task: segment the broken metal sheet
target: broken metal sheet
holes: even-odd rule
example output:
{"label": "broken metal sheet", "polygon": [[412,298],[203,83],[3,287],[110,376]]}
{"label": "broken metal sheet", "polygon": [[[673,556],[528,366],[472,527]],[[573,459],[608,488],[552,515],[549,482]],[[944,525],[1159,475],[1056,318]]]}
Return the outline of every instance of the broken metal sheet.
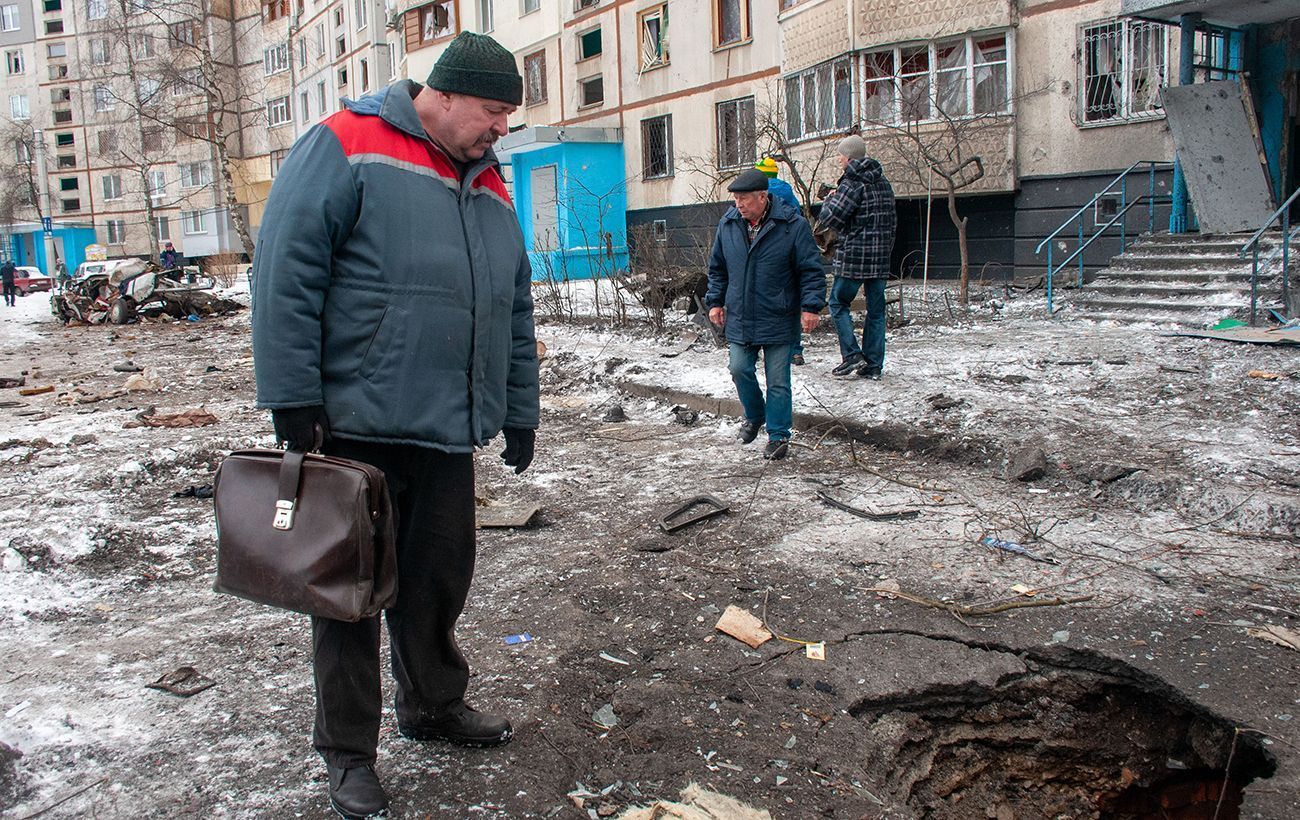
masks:
{"label": "broken metal sheet", "polygon": [[183,697],[189,697],[214,686],[216,682],[200,673],[193,666],[183,666],[161,676],[156,682],[146,684],[146,688],[150,688],[168,692]]}
{"label": "broken metal sheet", "polygon": [[1276,206],[1258,142],[1250,104],[1236,81],[1225,80],[1164,88],[1161,98],[1201,231],[1208,233],[1253,232],[1271,217]]}
{"label": "broken metal sheet", "polygon": [[1196,330],[1174,331],[1161,334],[1167,336],[1178,336],[1204,338],[1235,342],[1256,344],[1289,345],[1300,344],[1300,327],[1292,327],[1269,329],[1246,327],[1236,327],[1223,330]]}
{"label": "broken metal sheet", "polygon": [[[699,495],[681,504],[663,515],[658,522],[661,529],[667,533],[672,533],[689,525],[729,512],[729,507],[714,496],[708,495]],[[705,508],[701,511],[688,515],[691,510],[699,505]]]}
{"label": "broken metal sheet", "polygon": [[477,508],[477,528],[522,528],[528,526],[532,519],[541,509],[540,505],[534,504],[504,504]]}
{"label": "broken metal sheet", "polygon": [[690,330],[683,330],[680,335],[679,342],[675,347],[660,352],[660,357],[675,357],[685,352],[691,348],[700,337],[701,333]]}

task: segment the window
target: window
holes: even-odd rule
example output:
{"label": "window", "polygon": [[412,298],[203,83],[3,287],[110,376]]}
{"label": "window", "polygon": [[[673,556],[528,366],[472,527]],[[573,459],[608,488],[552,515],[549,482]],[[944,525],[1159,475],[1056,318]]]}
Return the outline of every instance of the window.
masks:
{"label": "window", "polygon": [[157,104],[158,100],[157,98],[161,89],[161,81],[156,78],[150,77],[143,77],[138,80],[137,85],[138,99],[141,105]]}
{"label": "window", "polygon": [[75,134],[71,133],[59,133],[55,135],[55,144],[59,147],[71,147],[75,145]]}
{"label": "window", "polygon": [[158,241],[163,242],[170,240],[170,232],[169,219],[167,216],[155,215],[155,234]]}
{"label": "window", "polygon": [[345,21],[343,16],[344,12],[342,7],[337,7],[334,12],[334,25],[337,27],[341,27]]}
{"label": "window", "polygon": [[162,202],[165,197],[166,191],[166,185],[165,172],[161,170],[152,169],[148,171],[148,177],[149,195],[153,205],[157,206]]}
{"label": "window", "polygon": [[270,166],[270,174],[271,178],[275,178],[278,174],[281,167],[289,152],[286,148],[271,151],[269,156]]}
{"label": "window", "polygon": [[325,81],[319,81],[317,85],[317,104],[318,110],[322,115],[326,112],[327,106],[327,94]]}
{"label": "window", "polygon": [[524,15],[540,10],[540,0],[523,0],[521,14]]}
{"label": "window", "polygon": [[594,7],[598,4],[600,0],[575,0],[575,4],[576,10],[582,10]]}
{"label": "window", "polygon": [[355,0],[354,9],[354,16],[355,26],[357,30],[365,29],[368,24],[368,4],[371,0]]}
{"label": "window", "polygon": [[1127,19],[1119,19],[1081,27],[1081,120],[1086,123],[1117,122],[1148,118],[1163,114],[1159,99],[1160,89],[1167,84],[1168,34],[1163,24]]}
{"label": "window", "polygon": [[93,65],[106,65],[109,61],[109,41],[104,38],[98,38],[90,40],[90,58]]}
{"label": "window", "polygon": [[121,176],[114,174],[102,176],[103,199],[108,200],[113,200],[123,198]]}
{"label": "window", "polygon": [[79,190],[79,179],[74,177],[59,178],[60,191],[66,192]]}
{"label": "window", "polygon": [[525,93],[525,105],[530,106],[542,103],[547,100],[546,68],[545,51],[543,50],[525,56],[523,61]]}
{"label": "window", "polygon": [[61,201],[61,210],[64,212],[80,211],[80,202],[79,198],[63,198]]}
{"label": "window", "polygon": [[751,12],[749,0],[714,0],[716,45],[721,46],[750,41]]}
{"label": "window", "polygon": [[754,163],[756,155],[755,132],[756,128],[755,113],[755,101],[753,96],[719,103],[716,107],[717,151],[719,169],[746,167]]}
{"label": "window", "polygon": [[5,62],[7,74],[12,75],[23,74],[25,70],[24,56],[21,50],[5,51]]}
{"label": "window", "polygon": [[30,118],[30,113],[28,97],[24,94],[15,94],[9,96],[10,106],[10,118],[14,120],[24,120]]}
{"label": "window", "polygon": [[198,187],[210,184],[211,180],[211,170],[207,162],[179,163],[181,188],[188,188]]}
{"label": "window", "polygon": [[579,81],[580,90],[579,103],[579,108],[597,105],[603,103],[603,78],[599,75]]}
{"label": "window", "polygon": [[291,114],[289,100],[289,96],[283,96],[266,101],[266,108],[268,127],[274,127],[291,122]]}
{"label": "window", "polygon": [[204,212],[200,210],[194,210],[190,211],[182,211],[181,216],[183,232],[188,235],[202,234],[206,232],[206,220]]}
{"label": "window", "polygon": [[494,27],[492,0],[477,0],[477,7],[479,24],[481,33],[490,33]]}
{"label": "window", "polygon": [[288,16],[289,10],[288,0],[263,0],[262,5],[262,15],[265,20],[270,21]]}
{"label": "window", "polygon": [[62,8],[62,0],[44,0],[43,5],[44,12],[49,12],[60,11]]}
{"label": "window", "polygon": [[48,58],[65,58],[67,53],[66,44],[62,42],[46,44]]}
{"label": "window", "polygon": [[126,228],[126,224],[124,220],[107,220],[107,238],[108,244],[122,244],[125,242]]}
{"label": "window", "polygon": [[302,123],[305,124],[310,121],[309,97],[309,93],[303,90],[300,94],[300,113],[299,115]]}
{"label": "window", "polygon": [[110,130],[102,130],[97,133],[98,152],[103,158],[111,157],[117,153],[117,148],[118,144],[116,131]]}
{"label": "window", "polygon": [[420,13],[420,44],[428,43],[456,33],[457,23],[454,12],[455,8],[452,0],[445,0],[423,7]]}
{"label": "window", "polygon": [[307,43],[305,38],[300,38],[297,42],[297,48],[300,68],[305,68],[307,64]]}
{"label": "window", "polygon": [[1000,32],[944,40],[913,46],[889,48],[866,53],[861,64],[862,80],[862,119],[867,125],[894,124],[952,117],[980,116],[1007,112],[1010,107],[1007,90],[1008,62],[1007,33]]}
{"label": "window", "polygon": [[652,221],[652,236],[655,242],[660,243],[666,243],[667,239],[667,227],[666,220],[662,219],[657,219]]}
{"label": "window", "polygon": [[315,45],[317,56],[324,56],[325,52],[325,25],[322,23],[315,28]]}
{"label": "window", "polygon": [[152,0],[129,0],[129,7],[132,14],[139,13],[150,10],[153,6]]}
{"label": "window", "polygon": [[155,57],[156,54],[153,35],[146,32],[138,32],[134,34],[135,54],[138,59],[149,59]]}
{"label": "window", "polygon": [[264,75],[268,76],[288,70],[289,53],[287,43],[280,43],[264,49]]}
{"label": "window", "polygon": [[64,24],[62,20],[50,20],[45,22],[44,28],[46,35],[64,33]]}
{"label": "window", "polygon": [[107,14],[107,0],[87,0],[87,17],[91,20],[96,20],[105,18]]}
{"label": "window", "polygon": [[671,114],[643,120],[641,126],[643,167],[642,172],[643,179],[668,177],[673,175],[672,157]]}
{"label": "window", "polygon": [[21,139],[15,140],[16,158],[18,163],[24,165],[31,164],[32,160],[31,151],[31,147],[28,143]]}
{"label": "window", "polygon": [[172,84],[172,95],[179,97],[199,93],[203,87],[202,74],[200,67],[191,67],[180,72]]}
{"label": "window", "polygon": [[1193,47],[1193,82],[1200,83],[1237,78],[1238,72],[1234,67],[1233,49],[1229,34],[1226,30],[1212,29],[1205,30],[1199,29],[1195,32]]}
{"label": "window", "polygon": [[597,27],[578,34],[578,46],[579,60],[586,60],[602,54],[602,29]]}
{"label": "window", "polygon": [[48,67],[49,80],[54,80],[65,79],[68,75],[68,68],[66,64],[49,64]]}
{"label": "window", "polygon": [[145,128],[142,132],[142,150],[148,153],[157,153],[162,151],[163,145],[163,134],[161,128]]}
{"label": "window", "polygon": [[348,82],[348,70],[346,66],[338,69],[337,74],[337,83],[340,88],[347,86]]}
{"label": "window", "polygon": [[18,31],[20,27],[19,6],[15,4],[0,5],[0,30],[7,31]]}
{"label": "window", "polygon": [[643,71],[665,65],[670,61],[667,47],[668,23],[667,4],[663,4],[638,13],[638,29],[640,33],[641,69]]}
{"label": "window", "polygon": [[75,155],[59,155],[56,159],[56,167],[59,169],[75,169],[77,165],[77,159]]}
{"label": "window", "polygon": [[193,46],[195,43],[195,21],[187,20],[169,25],[169,37],[172,47],[175,48],[186,46]]}
{"label": "window", "polygon": [[847,130],[851,124],[852,115],[851,94],[851,61],[847,58],[841,58],[786,77],[784,82],[787,138],[800,139]]}
{"label": "window", "polygon": [[335,57],[341,57],[347,52],[346,39],[346,35],[339,35],[336,39]]}
{"label": "window", "polygon": [[361,91],[364,92],[368,90],[369,86],[369,81],[368,60],[364,58],[359,60],[359,66],[361,78]]}
{"label": "window", "polygon": [[50,98],[52,104],[57,105],[71,101],[71,92],[69,88],[57,87],[50,89]]}

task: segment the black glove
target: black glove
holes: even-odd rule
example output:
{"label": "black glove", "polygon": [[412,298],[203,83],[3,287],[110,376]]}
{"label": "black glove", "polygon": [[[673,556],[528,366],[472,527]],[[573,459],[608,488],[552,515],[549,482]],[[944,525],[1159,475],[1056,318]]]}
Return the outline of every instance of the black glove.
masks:
{"label": "black glove", "polygon": [[[288,450],[308,452],[322,445],[330,439],[330,431],[328,419],[323,404],[303,407],[291,408],[280,408],[272,410],[274,428],[277,440],[286,444]],[[318,439],[317,428],[319,428],[319,441]]]}
{"label": "black glove", "polygon": [[515,474],[520,474],[527,469],[534,457],[535,443],[535,429],[505,427],[503,431],[506,445],[500,456],[507,466],[514,467]]}

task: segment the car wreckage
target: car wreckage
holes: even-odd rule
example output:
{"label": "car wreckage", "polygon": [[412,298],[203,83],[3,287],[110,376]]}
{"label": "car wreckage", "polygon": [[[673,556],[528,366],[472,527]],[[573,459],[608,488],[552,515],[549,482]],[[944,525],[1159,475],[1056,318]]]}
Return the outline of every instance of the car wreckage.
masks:
{"label": "car wreckage", "polygon": [[239,309],[238,303],[211,294],[216,284],[213,278],[193,267],[164,270],[152,263],[141,260],[132,260],[105,273],[92,273],[75,280],[51,296],[51,312],[65,324],[125,324],[141,316],[156,317],[165,314],[177,319],[195,315],[205,315]]}

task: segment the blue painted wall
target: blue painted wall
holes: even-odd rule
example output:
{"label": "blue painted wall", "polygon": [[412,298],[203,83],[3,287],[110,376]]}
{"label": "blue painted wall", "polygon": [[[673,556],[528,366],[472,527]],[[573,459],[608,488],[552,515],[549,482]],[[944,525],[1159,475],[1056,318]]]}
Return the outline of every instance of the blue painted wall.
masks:
{"label": "blue painted wall", "polygon": [[[47,256],[43,232],[38,228],[27,232],[20,231],[13,234],[8,252],[17,265],[35,266],[48,275],[54,276],[54,261]],[[56,238],[61,238],[63,251],[61,256],[71,274],[85,258],[85,247],[96,242],[96,234],[93,228],[85,227],[56,227],[53,232]]]}
{"label": "blue painted wall", "polygon": [[[549,277],[575,279],[606,277],[625,271],[627,267],[626,199],[622,144],[573,142],[552,144],[511,155],[515,205],[536,281]],[[557,235],[554,251],[536,251],[536,238],[533,221],[534,193],[531,189],[532,170],[547,165],[556,165]]]}
{"label": "blue painted wall", "polygon": [[1282,172],[1281,153],[1287,121],[1285,82],[1288,72],[1300,70],[1300,50],[1286,37],[1287,27],[1257,27],[1258,46],[1252,72],[1254,81],[1251,88],[1259,114],[1259,126],[1276,203],[1281,202],[1292,192],[1284,189],[1285,179]]}

